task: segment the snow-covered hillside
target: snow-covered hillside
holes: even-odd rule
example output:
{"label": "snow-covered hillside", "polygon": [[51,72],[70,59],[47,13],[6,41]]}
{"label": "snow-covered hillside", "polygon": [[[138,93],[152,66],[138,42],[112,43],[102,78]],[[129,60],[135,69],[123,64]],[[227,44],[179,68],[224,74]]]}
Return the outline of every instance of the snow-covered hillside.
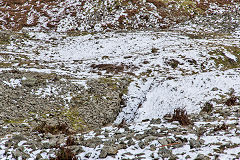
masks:
{"label": "snow-covered hillside", "polygon": [[[240,159],[240,107],[240,18],[239,1],[210,0],[206,1],[192,1],[128,0],[84,1],[42,0],[38,1],[12,0],[0,2],[0,65],[0,159],[51,159],[63,158],[64,153],[71,157],[83,159]],[[175,118],[180,115],[180,119]]]}
{"label": "snow-covered hillside", "polygon": [[19,30],[23,29],[39,31],[56,31],[60,32],[73,31],[99,32],[100,31],[123,30],[134,30],[165,29],[190,19],[197,15],[212,16],[217,12],[218,13],[224,14],[226,10],[231,10],[232,14],[238,12],[239,7],[232,5],[233,4],[238,4],[239,0],[207,0],[203,1],[193,0],[184,0],[180,1],[172,0],[166,0],[162,1],[158,0],[82,0],[38,0],[40,1],[32,0],[4,0],[0,2],[0,28],[10,30]]}

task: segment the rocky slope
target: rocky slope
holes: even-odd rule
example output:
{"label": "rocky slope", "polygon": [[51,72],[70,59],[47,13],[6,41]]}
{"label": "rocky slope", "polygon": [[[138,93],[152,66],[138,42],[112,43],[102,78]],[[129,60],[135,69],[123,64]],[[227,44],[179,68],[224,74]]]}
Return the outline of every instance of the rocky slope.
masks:
{"label": "rocky slope", "polygon": [[68,1],[60,0],[38,0],[40,1],[32,0],[28,1],[24,0],[4,0],[0,2],[0,28],[7,30],[21,30],[22,28],[26,28],[38,31],[54,30],[59,32],[72,31],[77,31],[94,32],[114,30],[126,30],[159,29],[168,28],[171,26],[190,19],[197,15],[211,15],[215,10],[215,6],[219,6],[231,10],[232,14],[238,9],[230,5],[240,2],[237,0],[216,0],[198,1],[194,0],[174,1],[167,0],[163,1],[157,0],[104,0],[106,1],[98,0],[83,0],[79,1],[75,0]]}
{"label": "rocky slope", "polygon": [[0,33],[0,159],[7,159],[114,159],[240,159],[240,141],[239,137],[240,131],[240,87],[239,83],[240,35],[240,13],[238,1],[162,1],[155,0],[137,1],[110,0],[106,1],[48,1],[36,1],[12,0],[0,2],[0,27],[5,30]]}

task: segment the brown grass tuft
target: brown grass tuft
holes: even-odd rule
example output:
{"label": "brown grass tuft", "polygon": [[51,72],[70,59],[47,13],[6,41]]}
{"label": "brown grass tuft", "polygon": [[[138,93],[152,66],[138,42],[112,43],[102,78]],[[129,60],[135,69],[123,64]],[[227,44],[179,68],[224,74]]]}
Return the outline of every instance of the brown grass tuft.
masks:
{"label": "brown grass tuft", "polygon": [[186,126],[192,124],[189,118],[188,119],[188,115],[185,109],[180,108],[176,108],[175,110],[174,108],[174,112],[171,116],[171,119],[167,120],[170,122],[177,121],[181,124],[180,125]]}
{"label": "brown grass tuft", "polygon": [[57,153],[56,154],[56,158],[51,158],[51,160],[77,160],[76,155],[74,155],[72,151],[69,149],[62,146],[63,147],[59,147],[59,149]]}
{"label": "brown grass tuft", "polygon": [[76,138],[74,138],[70,136],[69,136],[66,141],[66,145],[69,146],[71,146],[76,144],[75,139]]}
{"label": "brown grass tuft", "polygon": [[124,70],[129,68],[129,66],[123,64],[119,65],[109,64],[101,64],[95,65],[97,64],[92,64],[91,66],[93,69],[104,70],[108,73],[113,73],[118,74],[119,72],[123,72]]}
{"label": "brown grass tuft", "polygon": [[72,134],[69,130],[69,128],[67,124],[65,123],[59,123],[59,124],[54,126],[46,124],[46,122],[44,122],[42,123],[36,127],[35,126],[34,131],[36,131],[40,133],[46,134],[47,133],[55,134],[62,133],[67,135]]}
{"label": "brown grass tuft", "polygon": [[214,132],[222,130],[227,130],[228,128],[228,126],[224,123],[221,125],[219,125],[213,129]]}
{"label": "brown grass tuft", "polygon": [[211,113],[213,109],[213,104],[209,103],[211,102],[206,102],[202,108],[201,111],[204,112]]}
{"label": "brown grass tuft", "polygon": [[225,103],[227,106],[232,106],[237,105],[237,97],[233,96],[229,98]]}

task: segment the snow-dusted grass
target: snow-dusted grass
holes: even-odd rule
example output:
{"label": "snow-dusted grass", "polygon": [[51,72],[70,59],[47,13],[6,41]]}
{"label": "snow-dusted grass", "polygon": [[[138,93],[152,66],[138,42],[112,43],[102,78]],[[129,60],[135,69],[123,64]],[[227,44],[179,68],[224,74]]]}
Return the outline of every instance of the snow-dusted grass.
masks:
{"label": "snow-dusted grass", "polygon": [[[209,53],[217,49],[221,49],[227,57],[237,61],[236,57],[221,46],[224,45],[236,45],[240,39],[236,37],[232,38],[228,37],[201,39],[193,39],[184,33],[167,31],[155,32],[146,31],[144,32],[118,33],[102,33],[71,37],[63,34],[51,33],[41,33],[35,32],[29,33],[31,39],[24,42],[25,46],[21,49],[28,51],[32,60],[37,60],[46,67],[42,69],[32,67],[19,69],[22,70],[64,74],[70,75],[80,79],[76,82],[85,84],[86,79],[101,77],[98,73],[92,71],[101,72],[102,75],[112,75],[116,77],[129,76],[128,72],[132,72],[135,76],[130,75],[133,81],[130,85],[128,95],[126,95],[127,105],[119,115],[116,122],[120,122],[123,117],[129,122],[136,120],[148,119],[162,117],[167,113],[172,111],[177,107],[185,107],[189,113],[198,112],[204,103],[213,99],[219,99],[229,91],[229,89],[234,88],[237,95],[239,88],[239,70],[219,71],[212,57],[217,58],[222,56],[216,54],[210,55]],[[91,67],[92,64],[108,64],[119,65],[123,64],[130,67],[117,74],[100,71]],[[33,53],[37,48],[38,54]],[[40,89],[38,93],[44,93]],[[218,90],[211,90],[218,87]],[[41,89],[46,91],[49,89]]]}
{"label": "snow-dusted grass", "polygon": [[21,86],[21,79],[10,79],[9,83],[8,81],[4,81],[2,82],[9,86],[14,88],[18,86]]}
{"label": "snow-dusted grass", "polygon": [[[228,36],[195,39],[188,35],[182,32],[171,31],[153,32],[148,31],[144,32],[120,33],[102,33],[71,37],[63,34],[49,33],[29,33],[31,39],[24,40],[24,44],[20,49],[16,46],[10,46],[10,50],[16,50],[19,52],[27,52],[31,60],[35,60],[40,63],[41,67],[37,65],[30,67],[21,66],[18,69],[22,71],[28,71],[63,74],[73,76],[73,83],[83,84],[87,87],[85,81],[90,78],[97,78],[103,76],[123,77],[125,76],[130,77],[132,81],[128,88],[128,94],[124,96],[126,102],[126,106],[116,119],[115,123],[119,123],[124,119],[130,124],[130,128],[140,133],[149,128],[149,122],[143,123],[139,123],[145,119],[161,118],[166,114],[179,107],[186,109],[188,113],[198,113],[203,105],[209,101],[215,105],[218,100],[223,101],[231,95],[240,96],[240,83],[239,68],[234,69],[230,68],[220,71],[212,58],[218,58],[222,55],[210,55],[209,52],[221,49],[227,57],[238,63],[238,59],[231,52],[224,50],[222,46],[234,46],[239,45],[240,36],[239,28],[233,35]],[[230,130],[231,135],[205,136],[201,137],[205,142],[203,147],[196,152],[192,152],[188,145],[178,148],[171,149],[175,155],[185,152],[193,158],[196,158],[199,153],[208,154],[213,152],[217,147],[209,144],[218,142],[225,143],[228,141],[239,143],[240,139],[234,135],[233,130]],[[137,144],[130,147],[126,150],[120,150],[115,158],[108,156],[107,159],[112,159],[122,158],[122,154],[130,151],[133,155],[126,156],[123,158],[134,158],[134,154],[145,152],[146,159],[150,159],[152,153],[157,156],[157,152],[149,152],[149,146],[141,150]],[[117,73],[108,73],[104,70],[92,69],[91,64],[112,64],[117,66],[123,64],[130,67],[121,72]],[[47,95],[58,95],[57,86],[49,85],[45,88],[40,88],[32,93],[43,97]],[[91,152],[90,160],[99,156],[102,145],[95,148],[82,147],[86,151],[78,155],[83,160],[86,153]],[[239,147],[225,149],[226,154],[219,154],[219,159],[231,159],[235,157],[230,154],[238,151]],[[3,137],[0,142],[0,158],[5,159],[13,159],[12,155],[4,156],[5,148],[4,144],[6,140]],[[4,84],[14,88],[21,85],[21,79],[12,79],[9,81],[3,81]],[[207,122],[210,124],[218,124],[223,122],[227,124],[237,123],[236,116],[231,120],[225,120],[223,119],[219,122]],[[123,132],[111,126],[104,129],[109,130],[109,136],[113,135],[115,131]],[[188,134],[184,135],[188,140],[191,138],[197,139],[197,135]],[[85,139],[95,137],[94,131],[85,135]],[[177,125],[164,123],[164,127],[173,128],[179,127]],[[33,151],[30,156],[33,160],[40,151]],[[206,122],[196,122],[195,125],[199,127],[206,124]],[[42,151],[43,157],[49,158],[47,152]],[[71,99],[71,94],[61,98]],[[179,157],[185,160],[185,155]],[[0,60],[4,62],[4,58],[0,57]],[[156,126],[163,127],[162,123]],[[24,145],[23,141],[18,145]],[[9,69],[0,69],[3,71]]]}
{"label": "snow-dusted grass", "polygon": [[[151,91],[146,94],[146,100],[141,107],[138,112],[139,117],[136,119],[142,121],[140,120],[146,119],[150,117],[157,118],[161,118],[168,112],[172,112],[174,108],[178,108],[179,107],[184,108],[190,113],[195,113],[199,112],[201,108],[205,103],[214,99],[221,99],[220,95],[221,96],[225,95],[227,98],[228,94],[232,88],[236,91],[240,91],[240,83],[239,85],[240,80],[239,71],[230,70],[226,72],[208,72],[190,76],[178,77],[177,79],[165,81],[161,83],[156,84]],[[235,95],[239,97],[239,92],[236,92]]]}

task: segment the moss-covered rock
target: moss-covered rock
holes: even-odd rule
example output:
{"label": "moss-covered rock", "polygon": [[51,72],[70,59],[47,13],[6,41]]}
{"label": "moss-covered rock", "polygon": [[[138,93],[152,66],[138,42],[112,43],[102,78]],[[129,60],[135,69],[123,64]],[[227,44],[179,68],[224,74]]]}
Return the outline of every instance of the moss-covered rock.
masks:
{"label": "moss-covered rock", "polygon": [[122,101],[122,95],[126,94],[128,92],[127,88],[130,81],[127,79],[119,79],[105,78],[101,78],[99,79],[94,79],[90,80],[87,82],[88,88],[87,90],[77,95],[72,98],[71,103],[72,107],[78,111],[79,117],[82,117],[83,119],[90,128],[103,126],[113,122],[121,110]]}
{"label": "moss-covered rock", "polygon": [[11,43],[10,42],[10,34],[8,34],[4,32],[0,32],[0,45],[7,44]]}
{"label": "moss-covered rock", "polygon": [[[217,49],[210,52],[208,53],[213,56],[212,57],[211,59],[214,60],[215,63],[217,68],[221,68],[219,69],[224,70],[236,68],[240,67],[240,62],[239,64],[240,56],[240,48],[235,46],[224,46],[225,51],[222,49]],[[231,57],[235,57],[234,59],[227,56],[226,52],[228,52],[228,54],[231,54]]]}

